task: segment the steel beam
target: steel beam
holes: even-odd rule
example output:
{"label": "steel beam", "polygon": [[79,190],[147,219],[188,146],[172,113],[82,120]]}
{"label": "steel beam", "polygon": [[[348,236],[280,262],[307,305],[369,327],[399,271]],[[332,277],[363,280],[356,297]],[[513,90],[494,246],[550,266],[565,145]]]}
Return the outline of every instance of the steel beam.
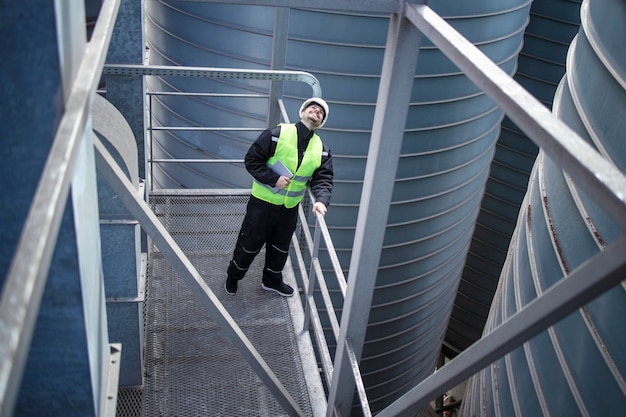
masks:
{"label": "steel beam", "polygon": [[119,381],[121,361],[122,345],[121,343],[114,343],[109,345],[109,360],[107,369],[106,382],[103,386],[106,395],[103,397],[99,416],[104,417],[116,417],[117,409],[119,386]]}
{"label": "steel beam", "polygon": [[388,417],[402,415],[409,410],[415,410],[427,405],[431,400],[460,383],[538,334],[620,283],[626,275],[626,237],[622,236],[619,240],[615,241],[604,250],[583,264],[569,275],[551,287],[541,296],[530,303],[490,333],[476,342],[447,364],[379,413],[376,417]]}
{"label": "steel beam", "polygon": [[596,201],[601,205],[622,228],[626,231],[626,176],[618,169],[603,158],[597,151],[554,115],[541,103],[426,5],[411,4],[407,6],[405,16],[478,86],[553,160],[577,182]]}
{"label": "steel beam", "polygon": [[329,406],[327,417],[338,415],[346,416],[350,414],[355,385],[346,340],[350,340],[353,345],[355,358],[360,361],[378,269],[397,167],[406,123],[412,88],[406,88],[413,85],[421,39],[421,35],[414,25],[399,13],[391,16],[369,150],[349,272],[347,282],[347,292],[342,314],[340,334],[337,346],[332,384],[329,391]]}

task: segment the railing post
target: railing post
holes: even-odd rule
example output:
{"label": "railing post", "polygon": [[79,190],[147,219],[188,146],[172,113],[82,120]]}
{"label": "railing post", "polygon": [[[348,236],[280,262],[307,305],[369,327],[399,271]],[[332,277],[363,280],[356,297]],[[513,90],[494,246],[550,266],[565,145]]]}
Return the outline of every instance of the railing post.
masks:
{"label": "railing post", "polygon": [[361,407],[364,417],[371,417],[371,411],[369,406],[369,402],[366,393],[365,388],[363,383],[358,361],[355,354],[351,339],[346,339],[345,341],[347,354],[351,365],[352,369],[353,376],[356,384],[356,391],[358,395],[360,402]]}
{"label": "railing post", "polygon": [[154,165],[151,161],[154,159],[153,154],[153,119],[152,114],[153,116],[153,95],[148,93],[149,101],[149,110],[148,114],[149,132],[149,149],[148,153],[149,171],[150,176],[149,181],[149,190],[147,191],[152,191],[154,188],[153,180],[154,176],[153,169]]}
{"label": "railing post", "polygon": [[[309,282],[308,287],[305,294],[306,298],[304,318],[303,331],[309,328],[310,321],[311,307],[311,299],[313,299],[316,280],[315,262],[318,258],[319,251],[320,237],[321,233],[320,231],[319,222],[316,216],[316,223],[314,233],[314,242],[309,275]],[[307,225],[303,225],[304,228]]]}
{"label": "railing post", "polygon": [[351,408],[355,385],[345,341],[349,338],[354,346],[354,355],[358,361],[361,357],[383,242],[384,234],[391,201],[393,187],[410,100],[411,89],[405,87],[413,83],[422,34],[401,14],[393,14],[390,19],[388,34],[367,162],[350,266],[347,292],[341,319],[341,325],[336,354],[332,385],[329,389],[329,396],[327,417],[331,417],[335,411],[340,415],[349,415]]}

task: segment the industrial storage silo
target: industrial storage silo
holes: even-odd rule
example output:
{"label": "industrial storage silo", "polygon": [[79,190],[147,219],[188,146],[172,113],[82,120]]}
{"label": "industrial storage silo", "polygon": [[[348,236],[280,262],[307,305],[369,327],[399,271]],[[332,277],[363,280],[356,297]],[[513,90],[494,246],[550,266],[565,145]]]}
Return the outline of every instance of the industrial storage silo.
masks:
{"label": "industrial storage silo", "polygon": [[[626,346],[626,287],[622,283],[532,339],[471,378],[464,400],[462,415],[471,416],[521,415],[528,416],[593,416],[621,414],[626,407],[626,361],[623,353]],[[623,233],[611,217],[544,153],[540,152],[532,174],[523,207],[486,326],[485,334],[506,320],[573,270],[599,252]],[[571,45],[567,59],[567,71],[554,98],[553,113],[596,148],[603,157],[622,171],[626,173],[626,145],[624,141],[626,100],[626,61],[623,43],[626,38],[626,3],[620,0],[584,0],[581,10],[581,29]]]}
{"label": "industrial storage silo", "polygon": [[[445,352],[452,356],[460,352],[480,338],[497,284],[531,172],[537,153],[537,146],[506,116],[502,123],[500,134],[471,244],[445,340]],[[534,0],[531,7],[529,23],[524,34],[524,44],[519,56],[515,80],[549,108],[560,80],[565,73],[565,61],[568,48],[580,25],[580,0]]]}
{"label": "industrial storage silo", "polygon": [[[372,410],[381,409],[432,372],[436,362],[469,246],[499,132],[503,113],[437,49],[425,41],[422,47],[412,90],[412,97],[397,173],[361,365]],[[331,105],[330,118],[319,134],[332,150],[335,169],[335,191],[326,220],[344,269],[349,265],[389,20],[383,15],[334,13],[305,9],[290,10],[286,69],[310,71],[320,80],[324,99]],[[147,37],[150,47],[150,63],[265,69],[271,68],[272,31],[275,13],[273,8],[180,2],[155,1],[147,3]],[[498,0],[463,2],[440,1],[431,6],[510,75],[514,73],[531,2],[527,0]],[[264,128],[267,108],[256,99],[189,99],[179,106],[171,98],[156,99],[155,123],[228,126]],[[256,135],[252,132],[218,132],[205,135],[185,134],[176,137],[162,132],[155,146],[156,157],[198,157],[241,158]],[[157,181],[164,187],[250,187],[250,180],[242,166],[229,165],[213,171],[191,166],[164,169]],[[161,89],[241,93],[268,92],[266,82],[237,80],[161,79],[150,81],[150,88]],[[296,118],[299,105],[311,93],[306,87],[286,83],[284,99],[290,117]]]}

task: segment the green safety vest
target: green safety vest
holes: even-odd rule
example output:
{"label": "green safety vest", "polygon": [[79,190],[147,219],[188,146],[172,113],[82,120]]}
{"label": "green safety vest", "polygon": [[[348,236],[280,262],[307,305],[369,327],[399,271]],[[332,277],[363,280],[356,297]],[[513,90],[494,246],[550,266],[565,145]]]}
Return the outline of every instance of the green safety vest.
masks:
{"label": "green safety vest", "polygon": [[290,184],[283,190],[259,182],[255,179],[252,186],[252,195],[261,200],[277,205],[283,205],[288,208],[293,208],[301,201],[306,191],[307,184],[315,170],[321,166],[323,147],[322,141],[315,132],[311,138],[308,144],[301,163],[298,168],[298,142],[297,129],[294,124],[281,125],[281,130],[279,138],[272,137],[277,143],[275,154],[269,159],[267,164],[271,167],[279,160],[293,173]]}

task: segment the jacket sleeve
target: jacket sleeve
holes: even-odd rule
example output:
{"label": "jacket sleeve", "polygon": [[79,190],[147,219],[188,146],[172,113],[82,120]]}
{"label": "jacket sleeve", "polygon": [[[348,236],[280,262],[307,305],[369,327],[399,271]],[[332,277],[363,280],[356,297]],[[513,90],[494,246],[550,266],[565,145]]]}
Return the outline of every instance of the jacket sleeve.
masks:
{"label": "jacket sleeve", "polygon": [[324,203],[327,206],[329,206],[331,198],[333,186],[333,167],[332,156],[329,149],[324,146],[324,152],[325,154],[322,158],[322,165],[316,170],[315,170],[309,183],[309,185],[317,201]]}
{"label": "jacket sleeve", "polygon": [[280,176],[274,172],[271,168],[267,167],[267,161],[274,155],[276,147],[276,143],[272,141],[272,136],[278,137],[280,134],[280,128],[265,129],[250,147],[245,157],[245,165],[247,170],[255,179],[261,183],[275,186]]}

